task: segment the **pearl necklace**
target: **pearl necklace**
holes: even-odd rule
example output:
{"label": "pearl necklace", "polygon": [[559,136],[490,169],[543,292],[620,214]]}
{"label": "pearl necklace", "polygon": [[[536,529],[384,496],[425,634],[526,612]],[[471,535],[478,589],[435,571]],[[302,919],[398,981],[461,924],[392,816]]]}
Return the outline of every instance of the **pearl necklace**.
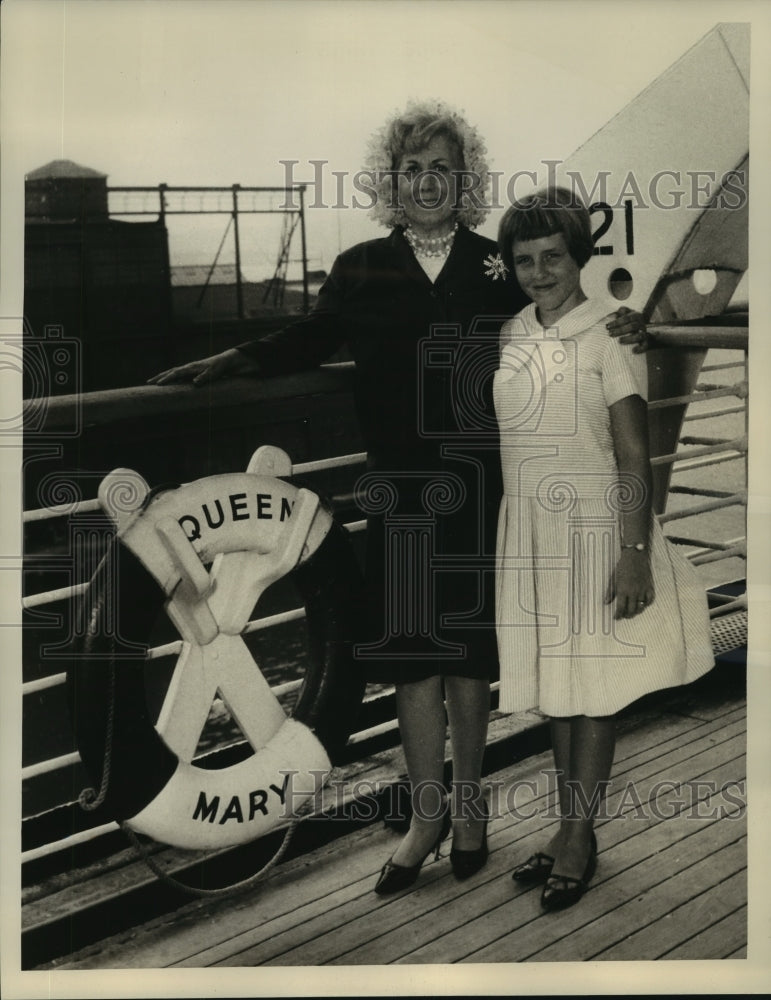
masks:
{"label": "pearl necklace", "polygon": [[404,231],[405,237],[416,255],[427,257],[446,257],[450,252],[458,227],[457,221],[452,230],[444,236],[431,238],[417,236],[409,226]]}

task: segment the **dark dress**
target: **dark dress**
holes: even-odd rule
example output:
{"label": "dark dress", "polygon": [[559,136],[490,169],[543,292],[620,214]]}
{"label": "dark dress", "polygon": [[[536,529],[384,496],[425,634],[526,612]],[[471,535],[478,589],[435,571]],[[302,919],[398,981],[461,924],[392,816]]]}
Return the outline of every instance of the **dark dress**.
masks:
{"label": "dark dress", "polygon": [[355,362],[355,404],[368,455],[368,471],[357,482],[358,503],[368,519],[366,559],[367,608],[356,653],[371,681],[402,683],[438,674],[496,678],[497,670],[494,607],[494,562],[497,516],[502,491],[497,424],[492,401],[492,378],[498,367],[500,326],[528,302],[512,277],[490,263],[498,254],[496,243],[459,226],[448,260],[434,283],[424,273],[399,227],[388,237],[359,244],[339,255],[320,291],[316,307],[307,318],[239,349],[253,357],[267,376],[316,366],[346,343]]}

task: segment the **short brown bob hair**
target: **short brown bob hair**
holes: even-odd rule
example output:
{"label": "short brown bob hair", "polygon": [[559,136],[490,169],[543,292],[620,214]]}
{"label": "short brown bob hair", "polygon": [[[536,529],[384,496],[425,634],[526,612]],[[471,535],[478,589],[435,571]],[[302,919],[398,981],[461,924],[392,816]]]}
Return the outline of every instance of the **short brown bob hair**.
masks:
{"label": "short brown bob hair", "polygon": [[513,245],[515,241],[530,241],[559,233],[563,234],[570,255],[581,269],[593,255],[593,244],[589,211],[575,194],[567,188],[555,186],[540,190],[513,203],[501,219],[498,234],[498,242],[504,264],[513,271]]}

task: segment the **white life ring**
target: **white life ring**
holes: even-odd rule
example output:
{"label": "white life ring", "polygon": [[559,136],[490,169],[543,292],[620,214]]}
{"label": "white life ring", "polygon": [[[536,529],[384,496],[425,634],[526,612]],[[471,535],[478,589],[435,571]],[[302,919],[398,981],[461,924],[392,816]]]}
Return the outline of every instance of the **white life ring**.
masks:
{"label": "white life ring", "polygon": [[[292,470],[288,457],[276,448],[259,449],[246,472],[212,476],[184,486],[151,492],[137,474],[118,469],[102,482],[99,501],[117,524],[116,537],[85,593],[82,613],[88,625],[67,671],[69,700],[78,749],[91,778],[102,781],[100,814],[123,822],[131,829],[177,847],[199,849],[236,845],[265,835],[318,790],[330,772],[335,755],[346,742],[364,691],[364,677],[352,658],[362,579],[346,533],[314,494],[275,477]],[[310,642],[310,663],[292,717],[286,716],[240,636],[259,597],[268,585],[291,571],[305,604]],[[224,769],[205,769],[192,762],[200,734],[218,690],[254,749],[254,754]],[[152,626],[163,607],[182,637],[182,648],[157,725],[149,717],[144,688],[146,648]],[[129,504],[115,501],[131,482],[142,484]]]}

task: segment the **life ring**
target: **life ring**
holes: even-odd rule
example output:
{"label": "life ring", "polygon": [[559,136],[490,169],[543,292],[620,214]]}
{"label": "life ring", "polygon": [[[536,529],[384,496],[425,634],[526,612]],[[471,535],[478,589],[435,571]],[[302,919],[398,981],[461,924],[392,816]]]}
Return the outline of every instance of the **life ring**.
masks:
{"label": "life ring", "polygon": [[[176,847],[198,849],[235,845],[263,836],[321,787],[349,735],[364,689],[364,679],[352,656],[363,581],[346,533],[314,494],[276,477],[292,469],[287,455],[275,448],[262,448],[255,455],[247,472],[212,476],[180,487],[151,491],[136,473],[117,469],[101,483],[100,503],[118,525],[115,537],[87,589],[81,607],[83,631],[67,669],[68,697],[78,751],[89,775],[101,788],[98,815],[123,822],[132,830]],[[271,582],[290,572],[306,608],[310,660],[292,716],[286,716],[240,636],[261,593]],[[192,764],[197,741],[218,690],[254,749],[252,756],[218,770]],[[152,629],[163,609],[182,636],[182,647],[157,724],[151,720],[145,695],[146,650]],[[119,499],[139,479],[141,486],[128,504]]]}

